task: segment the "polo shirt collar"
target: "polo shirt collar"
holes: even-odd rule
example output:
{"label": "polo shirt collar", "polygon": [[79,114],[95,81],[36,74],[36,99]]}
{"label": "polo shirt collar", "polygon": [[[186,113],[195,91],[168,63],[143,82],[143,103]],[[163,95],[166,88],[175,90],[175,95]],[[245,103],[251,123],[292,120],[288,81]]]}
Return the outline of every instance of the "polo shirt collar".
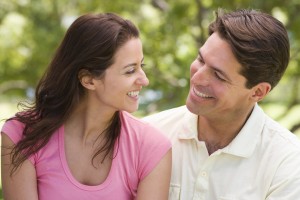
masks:
{"label": "polo shirt collar", "polygon": [[196,115],[192,113],[185,107],[186,110],[183,116],[182,124],[183,130],[182,128],[182,132],[179,133],[178,136],[179,139],[193,139],[198,140],[198,133],[197,129],[198,121],[198,115]]}
{"label": "polo shirt collar", "polygon": [[[265,115],[262,109],[256,103],[252,112],[247,121],[239,133],[230,144],[219,151],[215,152],[217,154],[222,153],[220,152],[231,154],[236,156],[245,157],[250,157],[253,153],[255,149],[256,145],[260,139],[260,135],[263,129],[265,121]],[[183,122],[183,131],[177,135],[179,139],[194,139],[198,141],[198,132],[197,128],[198,120],[198,116],[188,111],[186,107],[186,111],[183,117],[182,124]]]}
{"label": "polo shirt collar", "polygon": [[251,156],[253,153],[258,142],[259,142],[265,121],[265,115],[262,109],[256,104],[250,116],[245,124],[239,133],[230,144],[221,150],[221,152],[222,152],[246,158]]}

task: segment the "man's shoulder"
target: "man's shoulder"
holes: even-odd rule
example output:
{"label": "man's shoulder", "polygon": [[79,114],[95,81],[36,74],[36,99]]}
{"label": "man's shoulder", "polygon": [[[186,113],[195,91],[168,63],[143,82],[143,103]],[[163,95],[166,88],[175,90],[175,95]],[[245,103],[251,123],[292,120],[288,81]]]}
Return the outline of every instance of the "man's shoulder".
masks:
{"label": "man's shoulder", "polygon": [[190,113],[186,107],[187,106],[182,106],[170,109],[153,114],[143,118],[142,120],[154,126],[164,133],[169,138],[176,138],[176,135],[180,133],[181,127],[183,127],[183,124],[185,124],[185,116]]}
{"label": "man's shoulder", "polygon": [[298,137],[293,133],[289,131],[286,127],[284,127],[276,121],[271,118],[268,116],[266,116],[266,120],[264,128],[264,132],[270,139],[271,137],[273,141],[276,140],[275,144],[282,144],[282,148],[285,149],[284,147],[288,147],[291,149],[296,149],[300,154],[300,141]]}
{"label": "man's shoulder", "polygon": [[162,120],[172,121],[182,117],[185,113],[189,112],[185,105],[179,107],[173,108],[156,113],[150,115],[143,118],[143,120],[151,123],[156,122],[160,122]]}

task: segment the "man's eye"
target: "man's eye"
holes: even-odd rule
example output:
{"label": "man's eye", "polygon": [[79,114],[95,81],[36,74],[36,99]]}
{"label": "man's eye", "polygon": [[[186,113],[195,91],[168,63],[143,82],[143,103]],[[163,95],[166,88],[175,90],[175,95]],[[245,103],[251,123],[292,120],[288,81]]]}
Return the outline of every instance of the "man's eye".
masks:
{"label": "man's eye", "polygon": [[216,78],[222,81],[227,81],[225,79],[220,76],[216,71],[215,74]]}
{"label": "man's eye", "polygon": [[203,64],[204,63],[203,59],[199,56],[198,55],[197,59],[199,62]]}

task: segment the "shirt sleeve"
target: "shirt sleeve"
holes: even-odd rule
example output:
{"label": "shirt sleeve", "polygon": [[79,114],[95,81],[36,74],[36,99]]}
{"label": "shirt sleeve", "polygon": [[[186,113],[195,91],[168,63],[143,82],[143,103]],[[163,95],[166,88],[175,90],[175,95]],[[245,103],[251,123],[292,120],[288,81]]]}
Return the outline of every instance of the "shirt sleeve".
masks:
{"label": "shirt sleeve", "polygon": [[20,122],[16,120],[8,120],[10,121],[6,121],[3,126],[1,132],[5,134],[12,140],[14,144],[17,144],[22,138],[23,132],[25,125]]}
{"label": "shirt sleeve", "polygon": [[[14,144],[17,144],[23,137],[23,131],[25,127],[26,126],[22,123],[16,120],[9,120],[4,123],[4,124],[1,131],[1,134],[5,134],[6,135],[11,139]],[[34,163],[34,156],[30,156],[29,160],[33,163]]]}
{"label": "shirt sleeve", "polygon": [[281,164],[277,170],[277,171],[274,177],[271,185],[269,189],[269,193],[266,199],[267,200],[282,200],[280,199],[288,200],[292,200],[299,199],[300,195],[300,188],[299,190],[300,182],[300,153],[299,151],[295,151],[294,153],[289,155]]}
{"label": "shirt sleeve", "polygon": [[141,143],[140,144],[139,158],[139,162],[138,175],[140,180],[143,180],[158,164],[161,160],[171,148],[171,142],[157,129],[149,125],[149,126],[145,131],[143,134],[143,139]]}

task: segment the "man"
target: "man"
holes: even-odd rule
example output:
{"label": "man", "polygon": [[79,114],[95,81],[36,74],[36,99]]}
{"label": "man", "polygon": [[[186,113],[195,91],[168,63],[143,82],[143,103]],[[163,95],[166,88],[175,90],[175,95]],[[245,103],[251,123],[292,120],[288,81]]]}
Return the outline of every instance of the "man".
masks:
{"label": "man", "polygon": [[295,200],[300,198],[300,144],[297,137],[267,116],[257,104],[274,88],[281,78],[289,62],[289,44],[287,32],[281,22],[267,14],[252,10],[240,10],[229,13],[224,13],[219,9],[216,19],[209,27],[209,37],[205,43],[199,50],[197,57],[190,67],[190,90],[186,101],[186,105],[143,118],[161,129],[171,140],[173,144],[173,157],[172,174],[169,199],[173,200],[177,199],[186,200],[196,199],[211,200],[260,200],[264,199],[275,200]]}

